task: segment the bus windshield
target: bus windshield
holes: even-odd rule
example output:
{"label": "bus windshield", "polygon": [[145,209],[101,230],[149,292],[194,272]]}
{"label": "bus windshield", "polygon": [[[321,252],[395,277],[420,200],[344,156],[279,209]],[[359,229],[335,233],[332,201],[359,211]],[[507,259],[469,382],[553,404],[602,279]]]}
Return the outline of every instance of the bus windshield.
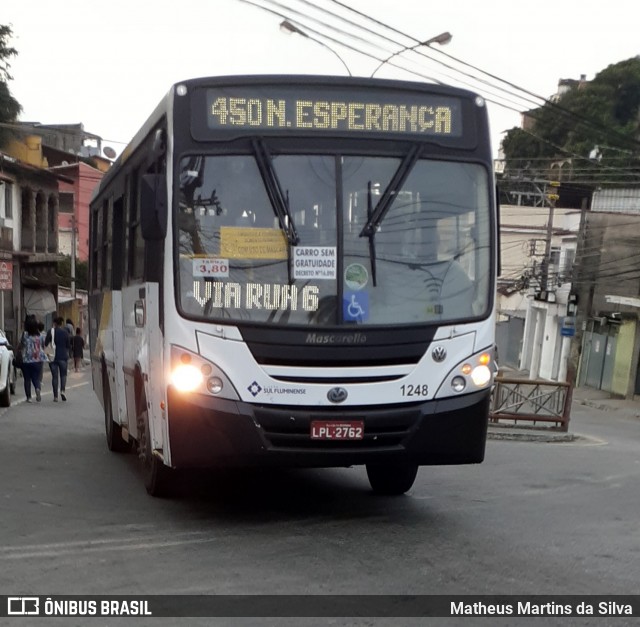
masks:
{"label": "bus windshield", "polygon": [[235,323],[329,326],[364,325],[443,324],[487,316],[490,305],[490,198],[488,172],[480,164],[415,158],[408,165],[406,157],[328,154],[262,154],[186,155],[179,162],[176,220],[178,309],[188,318]]}

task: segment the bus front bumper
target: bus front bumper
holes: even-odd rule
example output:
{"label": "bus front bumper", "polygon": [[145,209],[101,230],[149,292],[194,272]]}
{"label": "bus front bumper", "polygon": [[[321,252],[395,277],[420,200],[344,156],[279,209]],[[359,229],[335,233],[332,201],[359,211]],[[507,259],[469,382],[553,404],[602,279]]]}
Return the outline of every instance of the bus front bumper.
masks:
{"label": "bus front bumper", "polygon": [[[490,396],[490,389],[456,397],[406,405],[328,408],[261,405],[202,396],[184,395],[169,387],[168,392],[168,411],[171,465],[178,468],[203,467],[277,466],[286,467],[333,467],[402,461],[425,465],[481,463],[484,458]],[[315,420],[364,421],[364,438],[360,440],[315,440],[310,437],[311,423]]]}

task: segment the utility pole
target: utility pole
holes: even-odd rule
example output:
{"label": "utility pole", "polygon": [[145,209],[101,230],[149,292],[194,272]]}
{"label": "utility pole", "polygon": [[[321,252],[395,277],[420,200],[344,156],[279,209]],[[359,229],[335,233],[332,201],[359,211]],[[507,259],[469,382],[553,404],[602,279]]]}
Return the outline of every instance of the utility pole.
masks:
{"label": "utility pole", "polygon": [[[547,293],[549,287],[548,283],[549,279],[549,270],[551,258],[551,249],[553,230],[554,212],[556,203],[560,196],[554,191],[545,195],[549,205],[549,212],[545,243],[545,250],[543,262],[543,266],[541,280],[541,290]],[[556,181],[550,181],[549,186],[553,189],[558,188],[561,184]]]}
{"label": "utility pole", "polygon": [[583,337],[587,320],[590,314],[593,301],[593,286],[588,284],[592,283],[590,274],[585,267],[587,256],[588,243],[587,231],[588,227],[586,207],[582,207],[576,255],[576,261],[572,275],[572,286],[566,315],[575,317],[575,334],[572,338],[567,364],[566,380],[570,385],[570,393],[578,383],[578,368],[580,361]]}
{"label": "utility pole", "polygon": [[76,225],[75,210],[71,218],[72,226],[71,249],[71,255],[70,286],[71,298],[75,300],[76,296]]}
{"label": "utility pole", "polygon": [[[560,186],[560,182],[552,181],[544,184],[544,189],[539,190],[542,206],[548,205],[549,213],[546,231],[544,256],[541,264],[540,281],[538,292],[534,300],[541,300],[555,303],[555,289],[553,295],[553,301],[549,296],[549,272],[551,260],[554,214],[555,206],[559,196],[555,190]],[[529,368],[529,375],[531,379],[538,379],[541,363],[544,357],[543,353],[544,333],[548,308],[533,306],[532,300],[527,313],[527,317],[534,316],[530,321],[533,325],[533,335],[531,349],[531,358]],[[548,192],[551,187],[552,194]]]}
{"label": "utility pole", "polygon": [[[572,289],[567,306],[567,316],[573,316],[576,333],[571,339],[566,365],[566,381],[569,385],[566,394],[565,407],[572,408],[573,393],[578,384],[578,368],[582,346],[583,330],[582,326],[585,322],[591,308],[591,301],[587,304],[583,303],[578,307],[579,303],[578,292],[584,292],[583,285],[586,275],[584,267],[585,259],[587,221],[586,214],[586,207],[582,207],[578,243],[576,252],[577,266],[578,271],[573,273],[572,280]],[[567,420],[571,417],[569,413]]]}

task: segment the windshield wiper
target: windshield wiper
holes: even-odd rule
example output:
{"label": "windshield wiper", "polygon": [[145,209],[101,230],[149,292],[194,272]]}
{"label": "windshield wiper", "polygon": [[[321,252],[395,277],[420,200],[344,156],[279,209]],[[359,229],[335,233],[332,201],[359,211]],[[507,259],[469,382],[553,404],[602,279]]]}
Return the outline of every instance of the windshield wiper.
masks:
{"label": "windshield wiper", "polygon": [[[373,286],[377,286],[376,260],[375,243],[375,229],[372,229],[368,235],[369,243],[369,250],[370,266]],[[372,182],[368,180],[367,189],[367,218],[369,222],[372,217],[373,213],[372,190]]]}
{"label": "windshield wiper", "polygon": [[418,159],[421,147],[416,144],[404,158],[383,193],[374,211],[372,204],[371,181],[368,182],[367,195],[368,200],[367,209],[367,222],[360,233],[359,237],[368,237],[369,243],[369,250],[370,266],[373,286],[377,286],[376,273],[376,265],[375,234],[391,205]]}
{"label": "windshield wiper", "polygon": [[367,222],[360,233],[359,237],[369,237],[371,242],[374,236],[376,231],[386,215],[392,203],[418,159],[421,150],[421,146],[415,145],[404,158],[382,195],[375,209],[368,218]]}
{"label": "windshield wiper", "polygon": [[283,193],[281,186],[273,165],[271,157],[263,141],[258,138],[252,142],[256,159],[270,202],[290,245],[295,246],[299,243],[299,239],[289,207],[288,194]]}

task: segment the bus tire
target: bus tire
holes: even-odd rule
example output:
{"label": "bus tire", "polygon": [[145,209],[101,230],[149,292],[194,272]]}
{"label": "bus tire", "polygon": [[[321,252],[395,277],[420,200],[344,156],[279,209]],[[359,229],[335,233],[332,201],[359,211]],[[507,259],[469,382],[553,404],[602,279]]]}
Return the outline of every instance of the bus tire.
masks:
{"label": "bus tire", "polygon": [[367,464],[366,469],[369,481],[372,489],[376,494],[387,495],[401,495],[408,491],[412,486],[417,475],[418,465],[409,463],[392,463],[390,464]]}
{"label": "bus tire", "polygon": [[131,451],[130,443],[124,440],[122,434],[122,426],[113,420],[113,416],[110,390],[105,378],[103,380],[103,399],[105,426],[105,430],[107,446],[110,451],[118,453],[123,453]]}
{"label": "bus tire", "polygon": [[10,407],[11,403],[10,379],[10,375],[8,373],[6,383],[4,390],[0,394],[0,407]]}
{"label": "bus tire", "polygon": [[173,478],[173,474],[170,468],[165,465],[162,460],[153,455],[152,445],[149,428],[149,418],[146,398],[143,396],[139,399],[137,413],[137,420],[139,440],[138,441],[138,451],[141,464],[144,485],[148,494],[155,497],[163,497],[170,496],[172,491]]}

